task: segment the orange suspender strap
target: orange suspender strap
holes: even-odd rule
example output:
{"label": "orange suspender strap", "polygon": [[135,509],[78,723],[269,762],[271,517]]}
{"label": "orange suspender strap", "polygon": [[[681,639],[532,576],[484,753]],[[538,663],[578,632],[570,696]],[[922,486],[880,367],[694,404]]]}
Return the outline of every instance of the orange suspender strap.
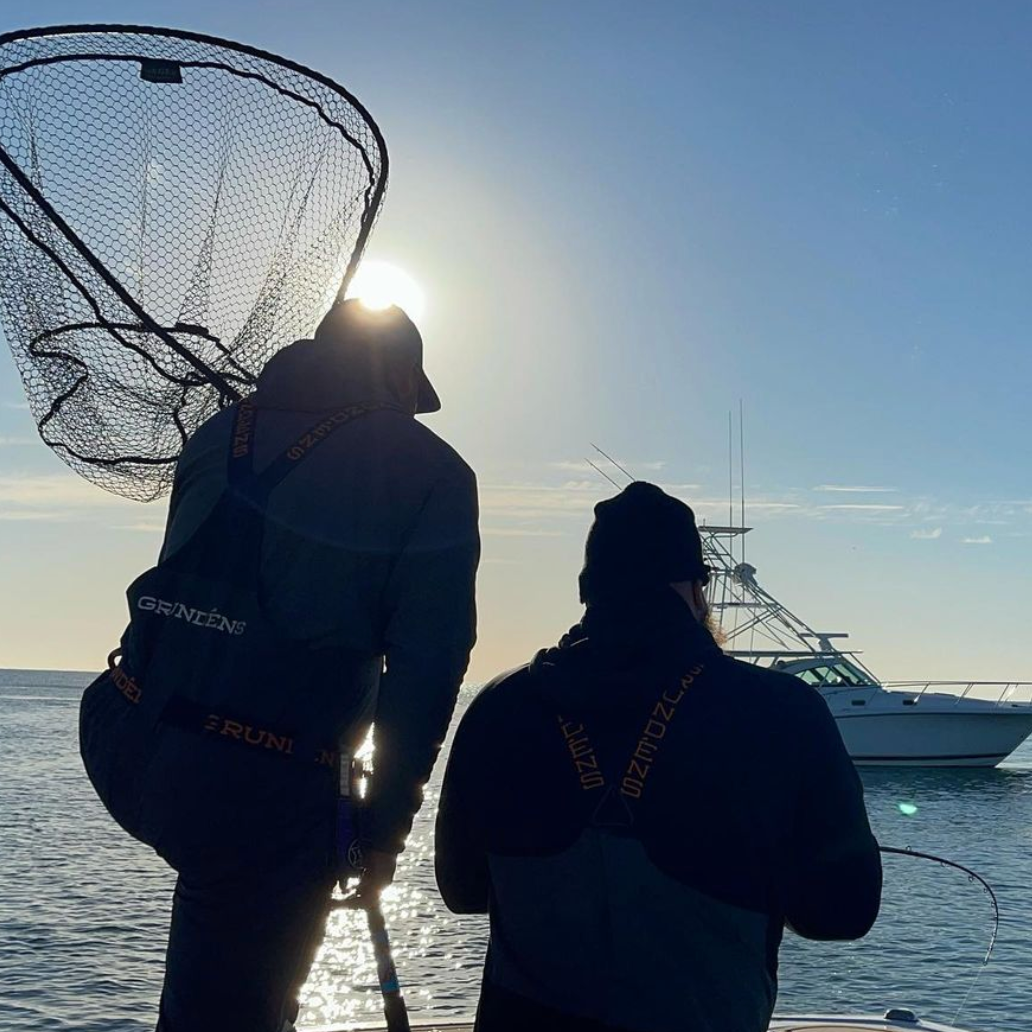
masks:
{"label": "orange suspender strap", "polygon": [[[637,740],[634,750],[625,767],[617,791],[622,800],[639,800],[644,792],[648,776],[665,740],[669,727],[686,692],[703,672],[704,664],[698,663],[682,677],[675,688],[664,689],[650,710]],[[570,762],[582,790],[587,792],[607,787],[607,781],[584,723],[568,720],[561,713],[557,718],[561,734],[565,741]],[[610,786],[610,792],[604,794],[608,798],[613,790]],[[625,824],[629,821],[618,821]]]}
{"label": "orange suspender strap", "polygon": [[249,491],[259,498],[265,497],[302,461],[329,436],[361,416],[380,410],[401,410],[397,403],[382,401],[353,403],[334,411],[330,411],[298,437],[294,442],[273,459],[269,466],[260,473],[253,473],[254,436],[257,412],[254,395],[242,399],[237,406],[229,456],[228,480],[238,487],[245,481],[250,481]]}

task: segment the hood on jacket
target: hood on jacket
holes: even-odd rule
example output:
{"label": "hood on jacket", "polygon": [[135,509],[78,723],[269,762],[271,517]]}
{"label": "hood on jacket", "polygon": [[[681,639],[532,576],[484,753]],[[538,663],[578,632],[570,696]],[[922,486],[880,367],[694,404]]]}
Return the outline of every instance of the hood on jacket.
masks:
{"label": "hood on jacket", "polygon": [[322,341],[303,339],[288,345],[272,357],[259,375],[255,400],[258,407],[317,412],[357,402],[390,400],[389,395],[374,377],[342,360],[333,347]]}
{"label": "hood on jacket", "polygon": [[565,706],[578,711],[618,709],[633,705],[645,694],[655,694],[657,682],[680,677],[693,663],[707,656],[720,656],[720,651],[710,632],[699,624],[683,599],[669,587],[654,594],[626,602],[589,606],[582,621],[569,630],[556,646],[539,651],[530,665],[536,692],[553,707]]}

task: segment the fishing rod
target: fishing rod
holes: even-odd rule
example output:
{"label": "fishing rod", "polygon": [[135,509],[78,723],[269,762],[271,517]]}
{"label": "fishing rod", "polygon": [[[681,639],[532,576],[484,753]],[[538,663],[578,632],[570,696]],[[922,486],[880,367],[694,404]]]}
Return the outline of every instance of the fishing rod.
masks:
{"label": "fishing rod", "polygon": [[366,913],[368,929],[373,950],[378,982],[383,1001],[387,1032],[411,1032],[406,1005],[402,994],[385,920],[379,900],[375,895],[366,897],[354,890],[341,899],[331,902],[331,909],[362,909]]}
{"label": "fishing rod", "polygon": [[628,481],[633,483],[635,479],[633,475],[623,466],[612,457],[593,442],[589,442],[592,448],[628,478]]}
{"label": "fishing rod", "polygon": [[622,487],[610,476],[590,459],[585,458],[585,462],[592,468],[602,477],[619,490]]}
{"label": "fishing rod", "polygon": [[885,854],[911,857],[931,861],[945,867],[956,869],[966,875],[970,881],[978,883],[989,897],[993,910],[993,925],[986,953],[971,982],[951,1022],[956,1023],[965,1007],[983,971],[988,964],[997,940],[1000,923],[1000,912],[997,897],[990,883],[976,872],[957,862],[932,854],[912,849],[880,846],[879,851]]}
{"label": "fishing rod", "polygon": [[[361,909],[365,911],[388,1032],[410,1032],[410,1025],[378,893],[362,893],[361,878],[365,872],[357,820],[364,781],[370,772],[351,754],[343,741],[339,744],[337,760],[338,791],[336,833],[336,853],[340,867],[339,885],[344,897],[331,902],[330,909]],[[351,883],[357,876],[359,880],[357,888],[352,888]]]}

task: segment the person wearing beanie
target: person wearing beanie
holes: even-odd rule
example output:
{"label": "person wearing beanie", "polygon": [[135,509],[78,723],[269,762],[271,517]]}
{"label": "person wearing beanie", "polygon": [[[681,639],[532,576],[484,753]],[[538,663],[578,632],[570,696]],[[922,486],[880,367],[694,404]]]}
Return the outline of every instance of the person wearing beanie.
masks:
{"label": "person wearing beanie", "polygon": [[857,776],[824,700],[795,677],[731,659],[718,646],[704,591],[709,577],[692,508],[651,484],[637,482],[596,506],[579,581],[584,616],[555,646],[486,685],[465,712],[450,751],[436,825],[436,875],[444,901],[455,914],[489,913],[490,935],[475,1026],[482,1032],[765,1032],[774,1008],[778,950],[786,924],[807,939],[859,939],[873,926],[881,900],[881,865]]}
{"label": "person wearing beanie", "polygon": [[[389,884],[451,716],[475,635],[474,584],[479,552],[476,480],[461,457],[414,416],[441,407],[423,367],[421,334],[400,308],[375,311],[352,299],[332,307],[311,338],[289,344],[266,363],[253,394],[213,416],[187,442],[177,466],[165,538],[158,564],[129,588],[130,618],[117,662],[84,693],[79,732],[85,767],[106,807],[126,830],[152,847],[177,871],[158,1032],[279,1032],[293,1025],[299,991],[318,946],[338,875],[363,871],[359,889],[370,896]],[[338,848],[338,785],[372,724],[377,762],[358,816],[342,805]]]}

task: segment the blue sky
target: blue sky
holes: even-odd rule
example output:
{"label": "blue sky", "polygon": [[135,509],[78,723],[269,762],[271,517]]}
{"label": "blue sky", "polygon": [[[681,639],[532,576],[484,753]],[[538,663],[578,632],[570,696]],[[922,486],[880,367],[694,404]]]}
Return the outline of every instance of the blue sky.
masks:
{"label": "blue sky", "polygon": [[[480,476],[485,550],[480,584],[481,636],[471,675],[480,680],[553,640],[577,615],[575,579],[592,503],[610,490],[582,461],[595,440],[641,477],[668,485],[711,520],[727,518],[727,412],[744,402],[751,555],[763,584],[815,625],[845,628],[882,676],[1032,679],[1024,638],[1030,611],[1025,589],[1032,552],[1030,276],[1032,137],[1028,130],[1032,8],[1019,2],[969,3],[455,3],[65,2],[9,0],[0,12],[0,29],[73,21],[141,22],[193,28],[264,47],[322,70],[353,90],[380,123],[392,154],[392,185],[368,255],[401,265],[425,287],[427,365],[445,405],[428,423],[464,453]],[[37,440],[6,352],[0,376],[0,665],[95,667],[122,629],[125,585],[155,557],[164,506],[123,503],[75,479]]]}

